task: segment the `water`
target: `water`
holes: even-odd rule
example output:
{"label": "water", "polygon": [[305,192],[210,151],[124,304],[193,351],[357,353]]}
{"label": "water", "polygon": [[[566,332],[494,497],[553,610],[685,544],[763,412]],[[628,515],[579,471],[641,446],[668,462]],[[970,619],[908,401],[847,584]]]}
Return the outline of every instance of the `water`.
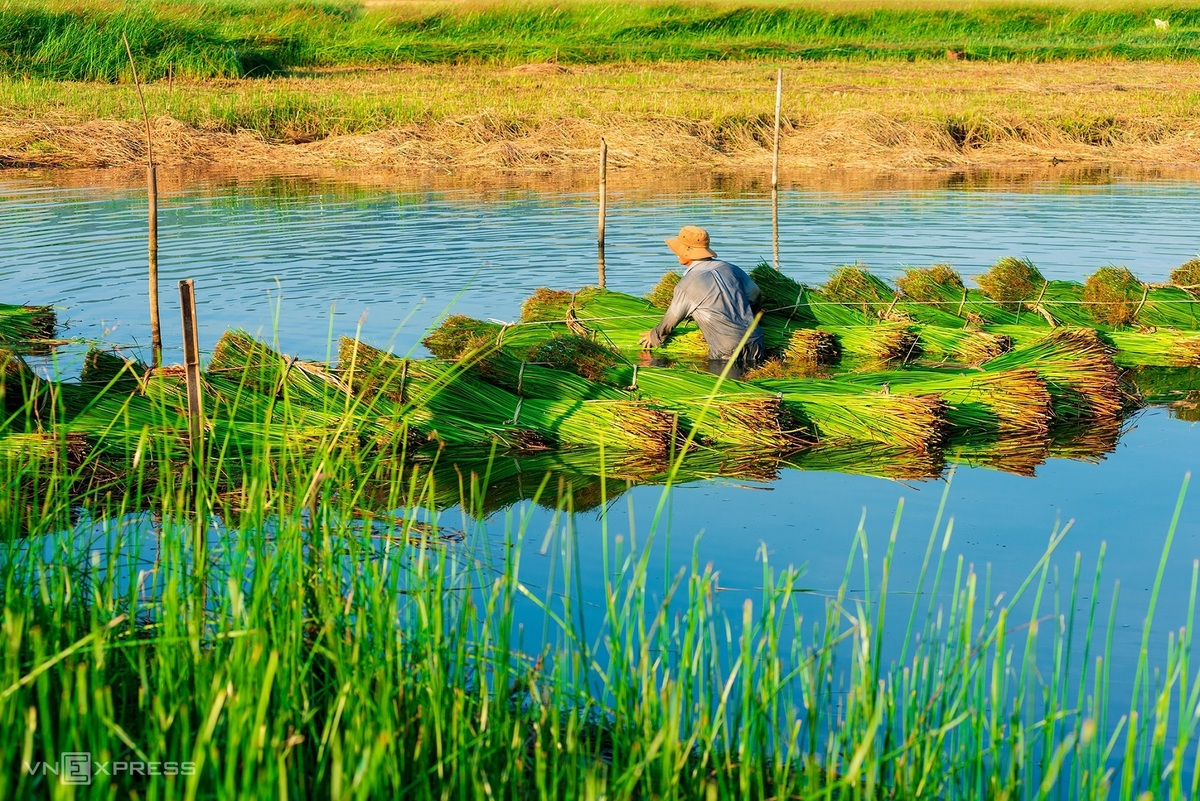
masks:
{"label": "water", "polygon": [[[478,317],[515,320],[522,300],[538,286],[573,288],[595,282],[595,204],[591,195],[516,191],[477,193],[463,191],[381,192],[328,183],[285,179],[239,186],[202,186],[160,198],[162,306],[168,360],[180,360],[176,280],[196,279],[202,345],[209,347],[231,325],[278,338],[282,350],[307,358],[325,359],[331,339],[361,329],[368,342],[417,352],[422,331],[448,309]],[[905,504],[892,579],[896,589],[913,586],[943,493],[955,526],[949,552],[990,577],[992,595],[1012,593],[1035,565],[1055,528],[1073,521],[1053,565],[1067,581],[1077,551],[1089,580],[1103,543],[1107,543],[1101,610],[1120,582],[1114,653],[1127,655],[1127,664],[1114,666],[1113,698],[1128,698],[1143,622],[1174,504],[1185,474],[1200,466],[1200,429],[1151,408],[1101,464],[1051,459],[1031,479],[980,468],[961,468],[951,480],[903,483],[860,476],[788,470],[775,482],[713,481],[675,488],[653,557],[666,573],[690,560],[696,533],[700,563],[713,562],[732,601],[761,585],[760,548],[776,566],[805,566],[805,584],[819,591],[839,585],[861,516],[875,563],[883,555],[897,502]],[[1165,182],[1034,186],[1031,191],[942,190],[844,193],[787,190],[780,198],[780,254],[784,271],[817,283],[837,264],[864,261],[886,276],[907,265],[949,262],[966,276],[981,273],[1001,255],[1027,256],[1050,278],[1080,279],[1105,264],[1125,264],[1144,280],[1161,280],[1200,249],[1200,184]],[[149,341],[145,300],[144,197],[139,189],[59,188],[44,181],[0,180],[0,300],[56,304],[71,334],[142,349]],[[770,200],[762,193],[712,192],[662,193],[647,190],[610,193],[607,258],[608,286],[635,294],[646,291],[674,263],[662,240],[686,223],[707,226],[719,255],[747,267],[771,256]],[[1155,626],[1157,648],[1186,621],[1188,588],[1194,560],[1200,557],[1200,511],[1194,498],[1186,504],[1164,575]],[[608,536],[645,535],[662,489],[638,486],[608,508]],[[549,559],[538,554],[551,514],[534,509],[526,566],[533,586]],[[600,565],[600,513],[591,511],[579,520],[583,564]],[[601,576],[584,576],[585,589],[597,591]]]}

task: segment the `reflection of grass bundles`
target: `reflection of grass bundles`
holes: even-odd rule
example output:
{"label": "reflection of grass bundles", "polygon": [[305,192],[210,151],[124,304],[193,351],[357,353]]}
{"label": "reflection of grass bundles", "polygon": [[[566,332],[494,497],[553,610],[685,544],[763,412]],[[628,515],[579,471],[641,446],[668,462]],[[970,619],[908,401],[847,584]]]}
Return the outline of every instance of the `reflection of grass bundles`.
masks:
{"label": "reflection of grass bundles", "polygon": [[817,447],[794,455],[788,458],[789,465],[800,470],[843,473],[901,480],[921,480],[935,478],[940,475],[944,467],[941,450],[916,450],[871,443],[860,443]]}
{"label": "reflection of grass bundles", "polygon": [[1109,454],[1114,452],[1124,429],[1122,419],[1115,418],[1077,426],[1064,426],[1052,432],[1049,454],[1052,458],[1061,458],[1096,463],[1100,462]]}
{"label": "reflection of grass bundles", "polygon": [[1119,417],[1126,405],[1119,385],[1119,376],[1109,348],[1094,331],[1086,329],[1057,329],[1034,343],[1016,349],[984,364],[983,369],[990,372],[1019,368],[1033,368],[1045,382],[1050,393],[1055,420],[1062,421]]}
{"label": "reflection of grass bundles", "polygon": [[[726,445],[759,448],[774,451],[790,451],[809,444],[810,439],[776,395],[746,382],[727,380],[720,382],[718,376],[705,372],[675,368],[640,368],[636,375],[636,389],[664,407],[681,414],[680,426],[694,430],[701,441]],[[632,367],[617,367],[607,372],[606,380],[617,386],[632,386],[635,377]]]}
{"label": "reflection of grass bundles", "polygon": [[520,397],[500,387],[481,381],[464,371],[465,367],[422,361],[406,361],[353,340],[343,339],[340,349],[342,371],[350,371],[357,391],[373,390],[388,393],[402,408],[406,419],[433,438],[451,442],[447,436],[467,430],[469,441],[479,441],[472,430],[483,428],[502,441],[515,446],[529,441],[528,431],[545,440],[564,444],[603,445],[614,449],[663,453],[667,452],[674,420],[646,403],[628,400]]}
{"label": "reflection of grass bundles", "polygon": [[1046,462],[1049,455],[1050,439],[1048,434],[1026,434],[988,439],[969,440],[947,450],[947,459],[954,463],[997,470],[1025,477],[1034,477],[1037,468]]}
{"label": "reflection of grass bundles", "polygon": [[947,433],[946,403],[938,395],[901,395],[832,380],[802,380],[768,379],[757,382],[760,386],[781,394],[786,405],[812,428],[819,442],[829,444],[840,442],[875,442],[894,445],[913,450],[926,450],[939,447],[944,441]]}
{"label": "reflection of grass bundles", "polygon": [[0,342],[12,345],[35,340],[52,339],[56,330],[56,316],[53,308],[46,306],[20,306],[0,303]]}
{"label": "reflection of grass bundles", "polygon": [[841,376],[836,380],[850,385],[875,388],[886,387],[890,393],[908,395],[939,395],[947,404],[946,414],[954,439],[984,435],[1023,433],[1028,434],[1043,434],[1049,430],[1052,415],[1050,394],[1045,383],[1033,369],[1014,369],[997,372],[978,372],[956,373],[927,370],[895,371]]}

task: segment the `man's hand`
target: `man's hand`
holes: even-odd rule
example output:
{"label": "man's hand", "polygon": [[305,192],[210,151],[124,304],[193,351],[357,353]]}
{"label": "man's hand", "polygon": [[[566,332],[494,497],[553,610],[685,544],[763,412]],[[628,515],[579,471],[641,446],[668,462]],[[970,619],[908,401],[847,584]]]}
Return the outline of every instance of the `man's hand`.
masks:
{"label": "man's hand", "polygon": [[653,331],[644,334],[640,339],[638,343],[643,349],[648,350],[655,346],[653,339]]}

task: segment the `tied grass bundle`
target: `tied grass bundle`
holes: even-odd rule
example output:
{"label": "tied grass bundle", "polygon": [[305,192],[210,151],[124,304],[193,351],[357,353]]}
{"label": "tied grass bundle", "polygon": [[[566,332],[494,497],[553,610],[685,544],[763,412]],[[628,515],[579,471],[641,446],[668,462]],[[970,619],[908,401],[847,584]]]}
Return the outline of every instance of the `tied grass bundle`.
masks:
{"label": "tied grass bundle", "polygon": [[1200,297],[1200,255],[1174,269],[1170,275],[1170,282],[1174,286],[1187,291],[1192,295]]}
{"label": "tied grass bundle", "polygon": [[785,404],[799,418],[809,425],[819,443],[828,444],[843,442],[873,442],[895,445],[914,450],[928,450],[940,447],[948,434],[947,405],[938,395],[901,395],[832,380],[799,380],[771,379],[758,382],[759,386],[780,394]]}
{"label": "tied grass bundle", "polygon": [[912,267],[896,280],[897,287],[906,298],[919,303],[938,304],[957,304],[961,296],[966,291],[960,275],[947,264],[936,264],[926,268]]}
{"label": "tied grass bundle", "polygon": [[749,275],[761,291],[760,305],[763,311],[769,313],[776,313],[785,318],[801,324],[816,325],[817,321],[809,308],[805,296],[807,288],[766,263],[762,262],[753,269]]}
{"label": "tied grass bundle", "polygon": [[963,328],[947,328],[931,325],[922,325],[919,329],[920,350],[923,355],[936,357],[969,365],[976,365],[1010,351],[1013,346],[1012,338],[1007,335]]}
{"label": "tied grass bundle", "polygon": [[997,261],[989,271],[976,279],[988,297],[1011,311],[1018,309],[1022,304],[1035,301],[1047,281],[1039,271],[1029,260],[1012,257],[1005,257]]}
{"label": "tied grass bundle", "polygon": [[643,368],[619,367],[609,371],[605,379],[613,385],[630,387],[680,415],[679,424],[682,430],[692,432],[702,443],[759,449],[770,452],[789,452],[812,444],[806,427],[796,420],[777,395],[749,383],[727,379],[702,371],[674,368]]}
{"label": "tied grass bundle", "polygon": [[40,407],[41,393],[38,379],[25,361],[13,351],[0,346],[0,407],[9,415],[22,415],[31,421],[35,418]]}
{"label": "tied grass bundle", "polygon": [[291,403],[324,411],[348,409],[353,399],[348,387],[322,365],[284,356],[243,331],[235,329],[225,332],[214,349],[207,371],[211,375],[224,375],[257,392],[270,396],[286,397]]}
{"label": "tied grass bundle", "polygon": [[32,341],[52,339],[55,335],[57,326],[56,314],[51,306],[24,306],[5,304],[0,304],[0,342],[12,346],[21,345]]}
{"label": "tied grass bundle", "polygon": [[908,362],[921,356],[921,341],[916,329],[904,323],[881,323],[874,325],[846,326],[831,326],[824,329],[835,336],[839,349],[844,356],[871,363],[887,364]]}
{"label": "tied grass bundle", "polygon": [[[540,322],[555,326],[548,335],[570,333],[593,339],[597,344],[621,351],[641,351],[640,338],[661,322],[663,312],[644,299],[591,287],[573,294],[540,289],[522,306],[522,323]],[[708,345],[694,322],[682,322],[657,351],[670,356],[685,358],[706,358],[709,352]],[[538,334],[526,330],[520,342],[524,344]],[[541,333],[542,342],[549,337],[544,329]]]}
{"label": "tied grass bundle", "polygon": [[1120,387],[1118,370],[1111,354],[1112,350],[1095,331],[1088,329],[1058,329],[1033,343],[1023,346],[983,364],[982,369],[992,372],[1017,368],[1032,368],[1044,380],[1052,398],[1052,407],[1056,421],[1103,420],[1121,416],[1125,407],[1125,399]]}
{"label": "tied grass bundle", "polygon": [[146,366],[136,361],[126,359],[114,349],[105,349],[93,347],[86,354],[80,377],[81,383],[105,386],[112,385],[114,389],[126,392],[132,392],[140,388],[142,376],[146,374]]}
{"label": "tied grass bundle", "polygon": [[1139,301],[1143,296],[1144,285],[1125,267],[1108,266],[1101,268],[1087,279],[1084,285],[1082,299],[1087,305],[1092,318],[1103,325],[1114,326],[1124,326],[1132,324],[1140,305]]}
{"label": "tied grass bundle", "polygon": [[950,437],[959,439],[983,436],[1041,434],[1048,432],[1053,417],[1051,396],[1045,383],[1034,370],[1025,368],[990,373],[982,372],[957,373],[932,370],[910,370],[840,376],[835,380],[848,385],[885,390],[895,394],[912,395],[937,395],[947,403],[946,414]]}
{"label": "tied grass bundle", "polygon": [[896,295],[892,288],[872,273],[865,264],[843,265],[833,271],[821,290],[821,295],[827,300],[860,309],[866,317],[878,317],[885,314],[896,303]]}
{"label": "tied grass bundle", "polygon": [[666,310],[673,300],[675,288],[683,276],[674,271],[668,271],[660,280],[646,295],[647,301],[656,308]]}
{"label": "tied grass bundle", "polygon": [[621,363],[622,359],[612,350],[584,337],[571,334],[565,334],[554,336],[529,350],[528,357],[529,361],[573,372],[585,378],[599,380],[606,370]]}
{"label": "tied grass bundle", "polygon": [[1200,366],[1200,334],[1184,334],[1177,331],[1160,329],[1143,331],[1113,331],[1104,333],[1103,337],[1115,347],[1114,359],[1119,366],[1128,367],[1138,366],[1157,367],[1189,367]]}
{"label": "tied grass bundle", "polygon": [[479,380],[464,371],[464,366],[403,360],[354,340],[343,339],[339,349],[341,367],[357,391],[387,393],[401,408],[404,418],[433,438],[453,444],[479,444],[481,432],[515,448],[534,441],[607,447],[620,450],[666,453],[670,446],[675,421],[666,413],[649,404],[631,400],[520,397],[504,389]]}
{"label": "tied grass bundle", "polygon": [[830,332],[817,329],[794,329],[790,334],[782,350],[783,355],[786,360],[798,363],[807,367],[835,364],[841,358],[841,349],[836,336]]}

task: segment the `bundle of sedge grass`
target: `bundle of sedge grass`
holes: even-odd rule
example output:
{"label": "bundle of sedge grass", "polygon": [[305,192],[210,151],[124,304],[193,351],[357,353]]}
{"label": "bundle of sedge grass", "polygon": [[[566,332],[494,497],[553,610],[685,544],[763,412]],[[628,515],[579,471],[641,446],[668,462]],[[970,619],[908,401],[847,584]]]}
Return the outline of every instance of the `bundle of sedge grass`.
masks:
{"label": "bundle of sedge grass", "polygon": [[[402,359],[346,338],[339,348],[341,369],[356,389],[389,392],[409,420],[443,441],[448,420],[458,425],[467,420],[489,427],[506,443],[520,431],[527,431],[548,442],[601,446],[622,450],[666,453],[677,429],[671,416],[649,403],[629,399],[553,397],[544,398],[524,397],[472,377],[461,363],[448,364]],[[566,389],[555,388],[561,395]]]}
{"label": "bundle of sedge grass", "polygon": [[895,394],[926,396],[938,395],[946,402],[946,417],[950,427],[949,436],[960,440],[966,437],[1008,434],[1046,434],[1053,419],[1051,395],[1045,383],[1034,369],[1019,368],[988,373],[980,371],[957,372],[919,369],[838,376],[836,380],[849,385],[882,389]]}
{"label": "bundle of sedge grass", "polygon": [[830,380],[801,380],[769,379],[756,382],[758,386],[779,394],[795,416],[807,424],[818,443],[829,444],[841,442],[875,442],[894,445],[913,450],[935,449],[944,443],[949,430],[946,402],[937,394],[911,395],[894,394],[887,390]]}
{"label": "bundle of sedge grass", "polygon": [[353,402],[348,388],[324,365],[287,357],[243,331],[235,329],[225,332],[214,349],[207,371],[211,375],[224,375],[251,389],[269,396],[286,397],[289,402],[324,411],[348,410]]}
{"label": "bundle of sedge grass", "polygon": [[1121,416],[1127,401],[1121,390],[1118,370],[1111,354],[1112,350],[1094,330],[1064,328],[1055,330],[1033,343],[1020,347],[983,364],[982,369],[989,372],[1018,368],[1032,368],[1044,380],[1051,395],[1053,412],[1057,421],[1102,420]]}
{"label": "bundle of sedge grass", "polygon": [[1177,288],[1188,292],[1195,297],[1200,297],[1200,255],[1189,260],[1172,271],[1170,275],[1170,283]]}
{"label": "bundle of sedge grass", "polygon": [[10,415],[20,415],[26,418],[36,418],[41,405],[42,385],[22,357],[7,348],[0,347],[0,408]]}
{"label": "bundle of sedge grass", "polygon": [[1152,330],[1105,331],[1101,336],[1115,348],[1114,359],[1118,366],[1125,367],[1143,366],[1150,367],[1200,367],[1200,334],[1188,334],[1173,330],[1156,329]]}
{"label": "bundle of sedge grass", "polygon": [[0,304],[0,342],[10,346],[17,346],[34,341],[51,339],[55,336],[57,325],[56,314],[51,306],[22,306],[6,304]]}
{"label": "bundle of sedge grass", "polygon": [[920,352],[923,356],[932,357],[967,365],[976,365],[1007,352],[1013,348],[1013,341],[1010,336],[981,330],[966,328],[949,328],[932,325],[921,325],[917,330]]}
{"label": "bundle of sedge grass", "polygon": [[666,310],[670,305],[673,299],[675,289],[682,277],[679,273],[669,270],[660,280],[646,295],[646,300],[655,308]]}
{"label": "bundle of sedge grass", "polygon": [[[974,329],[987,324],[1004,324],[1015,325],[1026,323],[1046,328],[1047,323],[1044,319],[1025,310],[1024,306],[1017,302],[1011,309],[993,300],[983,291],[965,287],[960,275],[947,265],[934,265],[927,268],[909,268],[897,281],[897,285],[907,298],[910,307],[930,306],[939,310],[942,315],[952,315]],[[937,323],[924,317],[925,322]]]}
{"label": "bundle of sedge grass", "polygon": [[616,386],[629,388],[652,399],[656,403],[678,414],[680,431],[695,433],[702,443],[761,449],[770,452],[789,452],[809,445],[812,441],[805,427],[795,420],[778,396],[754,385],[691,369],[621,366],[606,372],[606,381]]}
{"label": "bundle of sedge grass", "polygon": [[135,360],[124,358],[117,349],[93,347],[86,353],[79,380],[83,383],[104,386],[110,386],[121,391],[132,392],[140,387],[142,379],[146,372],[146,366]]}

